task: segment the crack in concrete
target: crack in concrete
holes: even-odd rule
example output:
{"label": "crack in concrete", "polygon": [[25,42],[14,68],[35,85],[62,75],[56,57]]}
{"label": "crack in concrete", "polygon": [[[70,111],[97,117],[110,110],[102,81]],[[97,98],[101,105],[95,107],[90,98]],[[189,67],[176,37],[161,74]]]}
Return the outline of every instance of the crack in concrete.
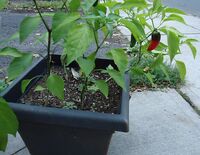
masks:
{"label": "crack in concrete", "polygon": [[191,25],[187,25],[190,26],[192,28],[197,30],[200,31],[200,29]]}
{"label": "crack in concrete", "polygon": [[175,90],[179,93],[180,97],[181,95],[182,97],[192,108],[200,117],[200,110],[198,108],[192,101],[188,95],[179,89],[177,89]]}
{"label": "crack in concrete", "polygon": [[15,152],[9,155],[15,155],[21,151],[27,148],[26,147],[25,145],[24,147],[23,147]]}

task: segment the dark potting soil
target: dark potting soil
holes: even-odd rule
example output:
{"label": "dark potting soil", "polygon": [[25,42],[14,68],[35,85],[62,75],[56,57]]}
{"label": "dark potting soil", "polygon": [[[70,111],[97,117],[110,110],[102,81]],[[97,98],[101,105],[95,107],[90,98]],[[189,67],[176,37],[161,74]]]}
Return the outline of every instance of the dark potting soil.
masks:
{"label": "dark potting soil", "polygon": [[[37,85],[41,85],[41,86],[45,87],[45,78],[39,80],[37,84],[29,90],[29,92],[25,95],[23,97],[20,102],[27,103],[34,105],[51,107],[62,108],[73,109],[91,111],[95,112],[110,113],[116,114],[118,111],[120,102],[120,98],[121,90],[119,86],[112,79],[107,82],[109,86],[109,95],[107,99],[100,91],[93,92],[91,91],[86,91],[84,97],[82,105],[80,101],[81,96],[80,85],[81,84],[83,80],[79,79],[75,79],[72,74],[71,71],[68,71],[67,78],[64,74],[64,72],[62,68],[58,66],[53,66],[52,69],[52,73],[62,76],[65,82],[65,87],[64,91],[65,97],[64,101],[59,100],[58,98],[54,96],[46,90],[45,90],[41,92],[36,92],[34,91]],[[100,72],[95,71],[92,75],[95,79],[101,79],[105,80],[109,79],[109,75],[100,73]]]}

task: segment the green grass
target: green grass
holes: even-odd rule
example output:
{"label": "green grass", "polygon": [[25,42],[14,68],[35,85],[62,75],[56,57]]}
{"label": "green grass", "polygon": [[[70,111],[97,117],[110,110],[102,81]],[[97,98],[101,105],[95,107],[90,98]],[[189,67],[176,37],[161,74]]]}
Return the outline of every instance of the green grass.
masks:
{"label": "green grass", "polygon": [[[35,7],[32,1],[28,2],[9,2],[8,9],[18,10],[29,9],[34,9]],[[56,0],[58,1],[37,1],[38,4],[40,8],[47,9],[60,9],[62,7],[63,3],[61,0]]]}
{"label": "green grass", "polygon": [[[168,76],[166,76],[166,75],[160,67],[157,67],[150,71],[150,73],[154,75],[153,78],[154,85],[152,85],[152,84],[144,74],[142,75],[131,74],[131,88],[134,90],[138,88],[140,89],[147,88],[167,88],[165,87],[172,88],[177,88],[185,81],[181,81],[180,75],[178,69],[175,67],[170,66],[172,65],[164,64],[163,67],[164,67],[166,72],[167,72]],[[142,59],[140,65],[138,66],[144,68],[146,67],[153,62],[153,59],[149,57],[149,58]]]}

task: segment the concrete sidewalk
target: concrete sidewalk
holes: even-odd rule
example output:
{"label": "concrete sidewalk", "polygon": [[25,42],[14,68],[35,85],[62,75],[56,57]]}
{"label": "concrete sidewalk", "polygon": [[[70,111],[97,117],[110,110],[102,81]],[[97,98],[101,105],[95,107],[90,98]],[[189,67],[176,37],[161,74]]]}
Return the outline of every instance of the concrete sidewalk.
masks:
{"label": "concrete sidewalk", "polygon": [[[130,132],[125,134],[123,133],[116,133],[113,137],[109,151],[109,155],[200,155],[200,118],[199,116],[190,105],[191,104],[198,108],[200,108],[200,68],[200,43],[196,44],[198,51],[196,59],[194,61],[188,47],[183,47],[181,55],[177,57],[177,59],[186,60],[187,72],[186,83],[181,90],[185,95],[181,96],[176,90],[172,89],[161,91],[148,91],[133,93],[130,102]],[[175,25],[179,30],[187,35],[200,40],[200,19],[192,16],[185,17],[187,23],[191,23],[193,27],[188,27],[184,28],[182,24]],[[25,146],[18,135],[17,139],[10,138],[8,148],[5,153],[0,153],[0,155],[9,155],[13,154],[20,155],[29,155],[28,150],[23,146]],[[130,35],[128,31],[122,31],[126,36]],[[190,104],[186,102],[190,100]],[[174,25],[173,23],[168,23],[170,24]]]}
{"label": "concrete sidewalk", "polygon": [[109,155],[200,155],[200,118],[189,105],[176,91],[172,89],[173,90],[165,90],[164,92],[158,91],[148,91],[133,93],[130,102],[130,132],[127,134],[120,133],[116,133],[113,138],[111,144]]}

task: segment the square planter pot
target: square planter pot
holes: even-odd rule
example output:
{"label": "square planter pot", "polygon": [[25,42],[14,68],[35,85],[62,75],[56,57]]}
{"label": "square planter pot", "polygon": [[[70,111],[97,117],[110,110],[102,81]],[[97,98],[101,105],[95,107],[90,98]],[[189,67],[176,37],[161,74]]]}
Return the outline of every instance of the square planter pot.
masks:
{"label": "square planter pot", "polygon": [[[10,106],[16,114],[20,124],[19,128],[19,132],[29,150],[32,155],[106,155],[108,150],[109,144],[113,133],[116,131],[128,132],[129,112],[129,94],[128,90],[129,84],[129,76],[125,74],[127,91],[121,91],[120,105],[118,110],[119,114],[113,114],[93,112],[88,111],[72,110],[61,109],[49,107],[45,107],[25,104],[20,103],[19,100],[22,95],[21,90],[21,82],[25,79],[30,79],[37,75],[45,74],[46,70],[46,59],[41,59],[36,63],[27,71],[16,80],[2,93],[0,95],[4,97],[8,101]],[[113,61],[104,59],[97,59],[96,64],[97,68],[105,68],[109,65],[114,65]],[[60,55],[52,55],[52,60],[54,63],[54,65],[61,65],[60,59]],[[28,89],[30,89],[37,82],[37,78],[36,80],[31,82]],[[77,66],[76,62],[71,64],[71,66]]]}

